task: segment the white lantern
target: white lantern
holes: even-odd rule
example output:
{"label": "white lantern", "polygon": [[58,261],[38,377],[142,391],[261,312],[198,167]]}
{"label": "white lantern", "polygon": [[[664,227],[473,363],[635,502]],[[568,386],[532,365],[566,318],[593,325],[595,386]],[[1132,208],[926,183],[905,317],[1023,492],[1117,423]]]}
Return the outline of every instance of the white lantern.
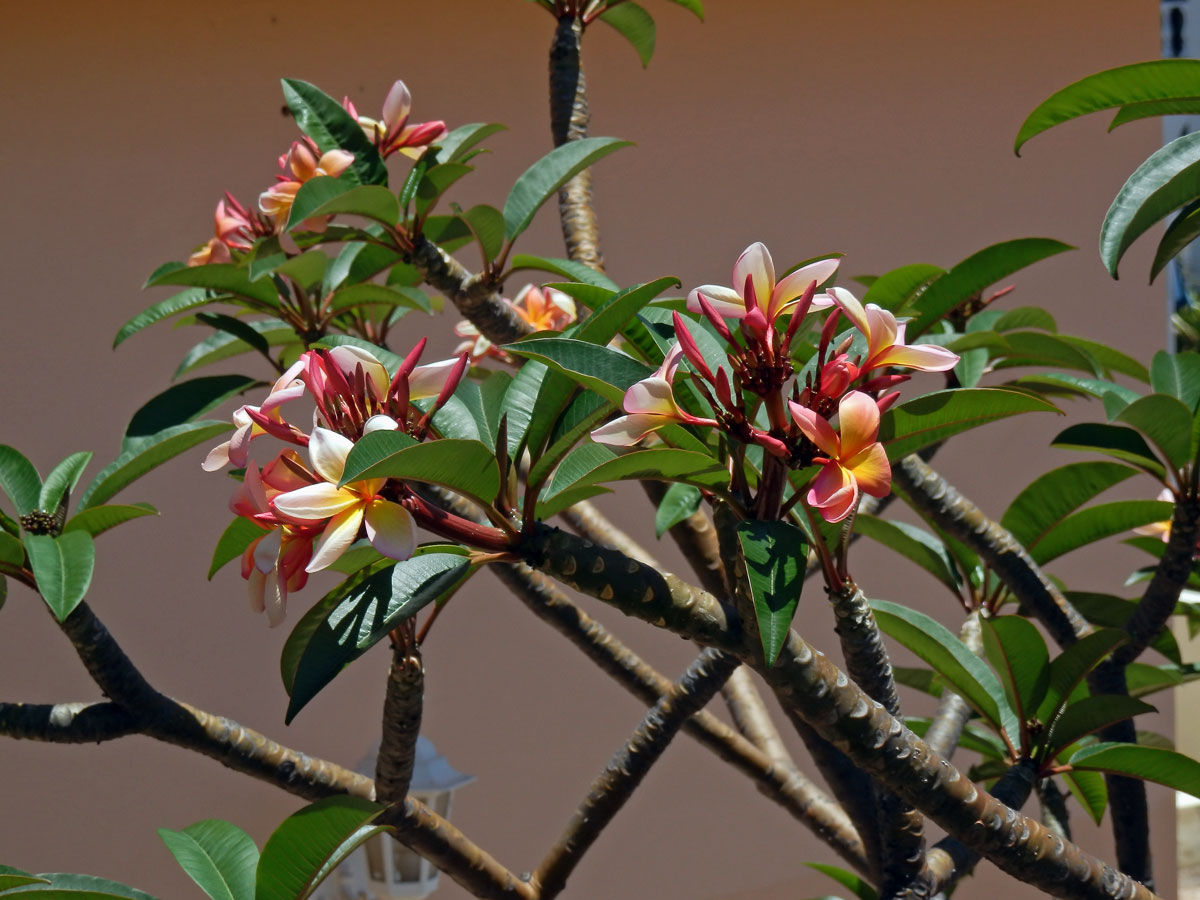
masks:
{"label": "white lantern", "polygon": [[[396,898],[419,900],[428,896],[437,888],[439,872],[433,865],[385,833],[371,838],[351,854],[324,886],[332,890],[314,896],[313,900],[392,900]],[[455,770],[428,739],[420,735],[417,740],[410,793],[444,818],[449,818],[453,791],[476,779]],[[360,774],[374,779],[379,741],[354,769]]]}

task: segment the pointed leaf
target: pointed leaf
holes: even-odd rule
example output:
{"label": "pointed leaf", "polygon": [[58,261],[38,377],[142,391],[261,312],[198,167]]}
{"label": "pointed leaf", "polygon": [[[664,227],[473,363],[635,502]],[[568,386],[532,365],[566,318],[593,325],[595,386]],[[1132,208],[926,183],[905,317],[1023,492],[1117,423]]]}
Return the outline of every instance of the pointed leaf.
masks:
{"label": "pointed leaf", "polygon": [[1023,123],[1016,138],[1014,151],[1018,153],[1025,142],[1040,133],[1062,122],[1097,111],[1138,103],[1196,97],[1200,89],[1200,61],[1175,59],[1139,63],[1106,70],[1086,77],[1058,91],[1038,106]]}
{"label": "pointed leaf", "polygon": [[38,508],[52,514],[57,511],[65,496],[74,489],[93,455],[90,451],[82,451],[70,455],[60,462],[48,475],[41,488],[38,503]]}
{"label": "pointed leaf", "polygon": [[1102,773],[1079,770],[1062,774],[1063,779],[1071,793],[1096,825],[1100,824],[1107,806],[1108,799],[1106,782]]}
{"label": "pointed leaf", "polygon": [[131,483],[163,463],[196,446],[232,429],[231,423],[211,420],[202,420],[168,428],[154,434],[126,441],[121,455],[96,475],[80,499],[78,509],[83,510],[103,503]]}
{"label": "pointed leaf", "polygon": [[653,19],[644,8],[629,0],[606,10],[599,16],[600,20],[611,26],[631,44],[637,53],[644,68],[648,65],[655,49],[656,27]]}
{"label": "pointed leaf", "polygon": [[511,263],[513,271],[531,269],[549,272],[574,281],[596,286],[615,292],[620,287],[604,274],[596,271],[585,264],[566,259],[546,258],[525,254],[515,254]]}
{"label": "pointed leaf", "polygon": [[66,521],[63,530],[63,534],[75,530],[81,530],[95,537],[108,530],[133,519],[151,515],[158,515],[158,511],[150,504],[137,503],[129,505],[98,505],[79,512]]}
{"label": "pointed leaf", "polygon": [[606,345],[623,330],[626,326],[653,298],[666,289],[680,285],[680,281],[673,277],[663,277],[648,283],[634,286],[616,294],[599,307],[570,333],[572,338],[599,345]]}
{"label": "pointed leaf", "polygon": [[1129,463],[1161,479],[1165,473],[1164,468],[1140,434],[1128,427],[1095,423],[1089,423],[1068,427],[1052,441],[1051,446],[1062,448],[1097,452]]}
{"label": "pointed leaf", "polygon": [[858,875],[836,866],[828,864],[809,862],[805,862],[804,865],[828,876],[849,890],[860,900],[878,900],[878,894],[872,886]]}
{"label": "pointed leaf", "polygon": [[1053,723],[1047,732],[1043,742],[1046,749],[1044,760],[1054,759],[1060,751],[1083,738],[1108,726],[1141,714],[1156,712],[1156,708],[1132,697],[1119,695],[1100,695],[1087,697],[1070,704]]}
{"label": "pointed leaf", "polygon": [[1155,782],[1196,797],[1200,797],[1200,762],[1175,751],[1132,744],[1112,743],[1099,743],[1081,749],[1070,757],[1069,761],[1073,769],[1089,771],[1100,771]]}
{"label": "pointed leaf", "polygon": [[910,264],[890,271],[880,276],[872,282],[863,298],[863,303],[873,303],[885,309],[895,312],[908,305],[934,280],[945,274],[945,269],[929,264]]}
{"label": "pointed leaf", "polygon": [[246,518],[239,516],[231,521],[217,541],[206,579],[211,580],[216,573],[229,562],[241,556],[249,545],[266,534],[267,530]]}
{"label": "pointed leaf", "polygon": [[311,895],[323,876],[365,840],[385,829],[370,824],[384,808],[381,804],[346,795],[341,795],[323,799],[304,808],[287,819],[274,831],[264,847],[258,864],[255,900],[304,900]]}
{"label": "pointed leaf", "polygon": [[161,320],[185,311],[216,302],[222,302],[229,298],[213,294],[207,289],[198,287],[188,289],[152,305],[126,322],[116,334],[113,344],[114,348],[139,331]]}
{"label": "pointed leaf", "polygon": [[490,261],[497,257],[503,245],[505,233],[505,221],[501,211],[489,205],[481,204],[473,207],[462,214],[462,218],[469,226],[479,244],[486,259]]}
{"label": "pointed leaf", "polygon": [[987,657],[1003,683],[1010,704],[1021,722],[1027,721],[1038,707],[1045,695],[1050,678],[1049,655],[1045,642],[1036,626],[1020,616],[1002,616],[991,618],[981,618],[983,639]]}
{"label": "pointed leaf", "polygon": [[1154,356],[1150,371],[1151,387],[1156,394],[1167,394],[1181,401],[1188,410],[1194,413],[1200,406],[1200,354],[1190,351],[1171,353],[1159,350]]}
{"label": "pointed leaf", "polygon": [[[630,452],[601,463],[588,471],[569,485],[542,499],[538,506],[538,517],[547,518],[577,501],[572,495],[578,489],[621,480],[659,480],[689,483],[710,490],[718,490],[728,483],[728,474],[724,464],[704,453],[672,448],[657,448]],[[587,447],[596,445],[586,445],[575,452],[582,452]]]}
{"label": "pointed leaf", "polygon": [[94,876],[69,873],[42,873],[37,876],[38,882],[24,885],[6,891],[3,895],[6,899],[16,897],[28,897],[37,900],[157,900],[152,895],[117,882]]}
{"label": "pointed leaf", "polygon": [[492,123],[470,123],[458,127],[451,131],[437,143],[438,150],[437,157],[441,162],[450,162],[459,158],[465,153],[491,135],[508,129],[505,125]]}
{"label": "pointed leaf", "polygon": [[880,600],[872,600],[872,606],[880,629],[914,653],[929,665],[986,720],[1007,734],[1010,740],[1016,741],[1020,733],[1020,723],[1006,701],[1003,687],[991,670],[945,626],[928,616],[904,606]]}
{"label": "pointed leaf", "polygon": [[1174,467],[1180,470],[1190,459],[1190,440],[1192,425],[1192,412],[1180,400],[1165,394],[1152,394],[1141,398],[1128,405],[1117,417],[1117,421],[1130,425],[1148,437]]}
{"label": "pointed leaf", "polygon": [[889,458],[894,460],[941,441],[953,435],[990,422],[1025,412],[1060,412],[1052,403],[1025,393],[994,388],[966,388],[933,392],[897,405],[883,415],[878,438],[884,445]]}
{"label": "pointed leaf", "polygon": [[361,185],[328,176],[319,176],[304,183],[298,191],[291,208],[287,225],[288,231],[300,227],[308,218],[339,214],[362,216],[389,226],[395,225],[400,216],[400,206],[394,194],[382,185]]}
{"label": "pointed leaf", "polygon": [[509,353],[542,362],[619,406],[622,402],[625,391],[636,382],[652,375],[654,371],[650,367],[618,351],[579,340],[564,338],[530,338],[504,347]]}
{"label": "pointed leaf", "polygon": [[744,559],[766,666],[773,666],[786,640],[800,598],[807,563],[808,545],[803,531],[785,522],[749,520],[738,523],[736,531]]}
{"label": "pointed leaf", "polygon": [[1024,546],[1031,548],[1073,511],[1100,493],[1132,476],[1135,471],[1124,465],[1100,460],[1074,463],[1055,469],[1036,479],[1018,495],[1005,512],[1000,523]]}
{"label": "pointed leaf", "polygon": [[244,393],[254,387],[263,385],[262,381],[242,375],[215,375],[190,379],[172,386],[146,403],[134,414],[125,432],[125,439],[142,438],[158,433],[166,428],[186,423],[210,411],[232,397]]}
{"label": "pointed leaf", "polygon": [[[277,307],[279,303],[277,290],[269,278],[251,282],[247,269],[232,263],[216,263],[200,266],[188,266],[181,264],[176,268],[157,271],[146,283],[146,287],[169,285],[196,287],[233,295],[255,302],[261,306]],[[118,333],[119,338],[133,323],[135,318]],[[185,296],[185,292],[164,302],[169,303]]]}
{"label": "pointed leaf", "polygon": [[0,444],[0,486],[11,501],[18,516],[23,516],[37,509],[42,485],[41,479],[35,467],[25,456],[11,446]]}
{"label": "pointed leaf", "polygon": [[854,521],[855,531],[883,544],[929,572],[957,596],[961,587],[959,574],[946,547],[938,538],[921,528],[907,523],[878,518],[861,512]]}
{"label": "pointed leaf", "polygon": [[386,184],[388,179],[387,170],[378,151],[355,119],[348,114],[340,104],[313,85],[300,80],[284,78],[282,84],[285,100],[300,130],[315,141],[322,154],[334,149],[344,149],[354,155],[354,161],[342,177],[366,185]]}
{"label": "pointed leaf", "polygon": [[1134,501],[1118,501],[1090,506],[1066,517],[1034,545],[1029,547],[1031,555],[1036,563],[1043,565],[1069,552],[1110,536],[1126,533],[1134,528],[1170,519],[1174,505],[1164,501],[1138,500]]}
{"label": "pointed leaf", "polygon": [[1050,678],[1045,695],[1038,707],[1036,718],[1043,723],[1049,724],[1060,714],[1063,707],[1087,674],[1118,646],[1127,640],[1127,636],[1117,629],[1100,629],[1074,643],[1053,660],[1050,665]]}
{"label": "pointed leaf", "polygon": [[700,21],[704,21],[704,12],[702,0],[672,0],[670,1],[686,9],[694,14]]}
{"label": "pointed leaf", "polygon": [[39,592],[60,623],[64,621],[84,597],[90,585],[95,561],[94,543],[90,534],[76,530],[56,536],[25,534],[24,541]]}
{"label": "pointed leaf", "polygon": [[[254,349],[251,345],[230,333],[219,331],[197,344],[186,354],[172,377],[176,378],[194,369],[242,354]],[[244,322],[270,346],[294,344],[299,347],[299,341],[293,329],[279,319],[269,318]]]}
{"label": "pointed leaf", "polygon": [[500,490],[500,475],[495,457],[491,449],[480,441],[452,439],[444,439],[417,444],[407,435],[397,431],[376,431],[363,436],[354,446],[346,460],[342,484],[368,479],[384,477],[438,484],[476,500],[485,506],[490,506]]}
{"label": "pointed leaf", "polygon": [[519,177],[510,192],[503,209],[506,226],[505,237],[510,243],[528,227],[537,211],[566,181],[604,156],[631,143],[613,138],[595,137],[570,141],[552,150]]}
{"label": "pointed leaf", "polygon": [[259,859],[259,851],[253,840],[243,830],[228,822],[217,819],[207,819],[177,831],[165,828],[158,828],[158,834],[181,867],[212,900],[254,900],[256,870]]}
{"label": "pointed leaf", "polygon": [[50,884],[49,880],[31,874],[12,867],[0,865],[0,891],[5,891],[15,887],[33,884]]}
{"label": "pointed leaf", "polygon": [[699,508],[702,498],[702,492],[694,486],[677,483],[670,485],[656,509],[655,522],[656,537],[661,538],[663,534],[695,513]]}

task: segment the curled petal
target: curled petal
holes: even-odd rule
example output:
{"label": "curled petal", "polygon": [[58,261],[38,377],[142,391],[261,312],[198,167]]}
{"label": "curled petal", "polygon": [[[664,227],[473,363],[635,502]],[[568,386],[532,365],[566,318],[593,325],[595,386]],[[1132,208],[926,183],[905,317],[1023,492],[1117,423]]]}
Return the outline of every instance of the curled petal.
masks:
{"label": "curled petal", "polygon": [[286,587],[280,579],[276,569],[264,574],[263,601],[265,610],[268,620],[269,627],[274,628],[284,621],[286,613]]}
{"label": "curled petal", "polygon": [[839,287],[834,287],[829,290],[834,302],[854,325],[870,342],[871,332],[871,327],[863,307],[850,291]]}
{"label": "curled petal", "polygon": [[958,363],[959,357],[948,349],[932,344],[920,344],[911,346],[896,345],[886,349],[876,357],[869,359],[870,368],[885,366],[902,366],[922,371],[933,372],[948,371]]}
{"label": "curled petal", "polygon": [[333,348],[330,353],[333,359],[347,376],[352,376],[358,364],[362,366],[365,374],[375,389],[376,397],[385,397],[390,382],[390,378],[385,367],[375,356],[365,349],[350,345],[342,345]]}
{"label": "curled petal", "polygon": [[307,572],[312,573],[326,568],[338,559],[355,540],[363,519],[363,504],[358,501],[355,505],[331,518],[314,549],[313,556],[306,568]]}
{"label": "curled petal", "polygon": [[800,298],[809,285],[814,282],[819,286],[833,276],[839,266],[839,259],[826,259],[805,265],[786,276],[775,286],[770,298],[770,316],[775,317]]}
{"label": "curled petal", "polygon": [[841,444],[837,434],[827,420],[814,411],[802,406],[795,402],[789,402],[789,407],[793,418],[803,434],[824,453],[833,459],[840,455]]}
{"label": "curled petal", "polygon": [[839,403],[838,428],[840,435],[840,452],[838,456],[844,460],[855,456],[877,440],[880,420],[879,410],[874,399],[861,391],[853,391],[844,395]]}
{"label": "curled petal", "polygon": [[892,313],[872,303],[866,305],[864,312],[868,327],[866,333],[869,337],[867,355],[868,360],[874,358],[879,351],[893,346],[898,343],[903,344],[903,332]]}
{"label": "curled petal", "polygon": [[458,357],[432,363],[414,368],[408,378],[410,398],[414,400],[437,396],[459,361]]}
{"label": "curled petal", "polygon": [[704,311],[700,301],[702,295],[715,312],[723,318],[740,319],[746,315],[746,309],[745,302],[739,293],[727,287],[715,285],[703,285],[689,292],[687,307],[689,311],[700,313]]}
{"label": "curled petal", "polygon": [[363,498],[354,492],[328,483],[318,483],[276,496],[271,502],[272,507],[287,517],[303,522],[320,521],[339,514],[351,507],[357,506],[361,507]]}
{"label": "curled petal", "polygon": [[253,558],[255,568],[264,573],[269,572],[277,567],[281,546],[281,530],[277,528],[273,530],[256,542]]}
{"label": "curled petal", "polygon": [[663,379],[655,377],[651,377],[638,382],[631,386],[624,395],[623,406],[625,412],[632,414],[650,414],[671,419],[681,419],[673,397],[671,384]]}
{"label": "curled petal", "polygon": [[346,170],[354,161],[353,154],[341,149],[327,151],[320,159],[318,165],[318,170],[315,174],[327,175],[336,177]]}
{"label": "curled petal", "polygon": [[396,430],[400,427],[398,422],[390,416],[382,414],[377,414],[367,419],[363,426],[363,431],[364,435],[373,431]]}
{"label": "curled petal", "polygon": [[315,472],[328,482],[335,485],[341,480],[347,456],[353,447],[353,442],[344,436],[324,428],[314,428],[308,447],[310,461]]}
{"label": "curled petal", "polygon": [[401,122],[409,116],[412,102],[410,91],[402,80],[396,80],[390,90],[383,104],[383,121],[389,129]]}
{"label": "curled petal", "polygon": [[672,419],[660,415],[650,414],[631,414],[617,419],[592,431],[591,436],[593,441],[614,446],[632,446],[651,432],[672,423]]}
{"label": "curled petal", "polygon": [[855,480],[848,472],[835,462],[824,464],[822,472],[818,474],[807,496],[808,503],[820,511],[825,520],[832,523],[840,521],[847,517],[857,503],[859,494]]}
{"label": "curled petal", "polygon": [[219,470],[229,463],[229,455],[230,441],[227,441],[212,448],[202,464],[202,470],[210,472]]}
{"label": "curled petal", "polygon": [[732,283],[735,289],[742,289],[745,308],[750,306],[749,287],[757,298],[759,304],[766,305],[771,298],[775,285],[775,271],[772,258],[765,245],[760,242],[754,242],[739,257],[734,266]]}
{"label": "curled petal", "polygon": [[882,497],[890,493],[891,473],[890,464],[882,444],[876,442],[845,461],[845,465],[860,488],[863,492],[876,497]]}
{"label": "curled petal", "polygon": [[368,539],[379,553],[392,559],[403,560],[410,558],[416,549],[416,530],[415,523],[410,513],[402,506],[391,501],[377,498],[367,504],[365,515],[365,527]]}

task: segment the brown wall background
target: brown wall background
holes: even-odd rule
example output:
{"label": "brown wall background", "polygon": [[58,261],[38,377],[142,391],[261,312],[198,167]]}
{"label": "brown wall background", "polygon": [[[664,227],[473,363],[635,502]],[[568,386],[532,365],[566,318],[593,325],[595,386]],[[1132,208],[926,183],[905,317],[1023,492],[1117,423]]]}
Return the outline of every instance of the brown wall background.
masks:
{"label": "brown wall background", "polygon": [[[842,249],[847,277],[920,261],[948,266],[986,245],[1019,236],[1046,234],[1082,247],[1019,275],[1012,303],[1044,304],[1071,330],[1146,357],[1163,342],[1161,287],[1146,288],[1147,245],[1129,255],[1121,283],[1108,280],[1093,249],[1104,210],[1125,177],[1159,142],[1157,124],[1143,122],[1106,135],[1102,116],[1047,133],[1015,159],[1010,144],[1025,114],[1052,91],[1089,72],[1158,55],[1157,8],[1149,3],[1015,0],[1009,4],[710,1],[707,24],[655,0],[661,47],[647,72],[617,38],[598,27],[586,47],[595,133],[638,141],[597,170],[598,204],[611,275],[623,285],[675,273],[686,286],[726,280],[735,255],[752,240],[764,240],[781,263]],[[6,4],[0,63],[0,182],[3,186],[0,441],[16,445],[45,470],[79,448],[98,451],[89,477],[113,456],[129,415],[162,387],[198,331],[160,328],[109,351],[117,327],[165,292],[139,293],[145,274],[210,236],[212,206],[225,188],[248,200],[267,185],[294,129],[279,113],[278,76],[298,75],[373,111],[396,76],[409,82],[418,120],[501,121],[511,126],[451,199],[500,205],[513,179],[550,145],[544,95],[550,19],[532,4],[506,0],[333,4],[213,1],[199,6],[131,0],[121,3]],[[459,794],[454,821],[514,870],[532,869],[589,782],[644,710],[483,577],[449,608],[427,645],[426,734],[477,783]],[[201,449],[146,477],[121,496],[155,503],[163,514],[101,537],[91,604],[159,688],[317,755],[353,765],[377,731],[385,654],[360,660],[286,729],[276,660],[286,634],[249,615],[235,571],[203,581],[211,548],[226,521],[226,480],[200,472]],[[35,871],[85,871],[126,881],[163,897],[198,896],[153,832],[213,816],[231,819],[261,841],[299,802],[212,762],[141,737],[93,747],[0,743],[4,782],[0,861]],[[799,867],[800,860],[832,858],[742,779],[682,737],[571,879],[570,898],[769,898],[827,893],[833,885]],[[95,689],[34,596],[15,586],[0,619],[0,700],[42,702],[94,699]],[[979,430],[938,458],[943,472],[996,516],[1020,487],[1069,456],[1046,448],[1065,420],[1047,415]],[[951,605],[893,556],[863,547],[855,572],[872,593],[954,617]],[[1054,567],[1079,588],[1115,590],[1139,558],[1120,546]],[[691,647],[599,608],[593,611],[666,672],[680,672]],[[1151,788],[1160,833],[1157,858],[1166,894],[1174,860],[1169,792]],[[526,251],[561,256],[556,222],[548,212],[523,239]],[[619,494],[602,505],[640,535],[649,529],[639,497]],[[819,590],[805,597],[799,627],[832,648]],[[1083,842],[1110,856],[1106,835],[1076,817]],[[448,317],[427,324],[444,350],[450,346]],[[319,579],[298,600],[320,597]],[[464,896],[448,882],[438,897]],[[1129,494],[1153,495],[1148,481]]]}

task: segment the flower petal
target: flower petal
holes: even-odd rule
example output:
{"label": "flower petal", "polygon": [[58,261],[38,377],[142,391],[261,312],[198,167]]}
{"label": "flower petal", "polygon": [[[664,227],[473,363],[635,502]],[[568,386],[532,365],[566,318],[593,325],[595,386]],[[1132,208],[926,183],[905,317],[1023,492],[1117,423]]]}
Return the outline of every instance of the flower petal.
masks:
{"label": "flower petal", "polygon": [[414,400],[437,396],[440,392],[450,374],[458,362],[458,358],[454,358],[416,367],[408,376],[409,392],[410,399]]}
{"label": "flower petal", "polygon": [[[771,256],[765,245],[760,242],[754,242],[739,257],[735,264],[733,272],[733,288],[738,291],[744,291],[748,279],[750,279],[759,305],[765,308],[772,295],[775,284],[775,271]],[[743,296],[744,306],[749,307],[749,297]]]}
{"label": "flower petal", "polygon": [[876,497],[883,497],[890,493],[891,475],[890,464],[882,444],[877,441],[844,463],[862,491]]}
{"label": "flower petal", "polygon": [[856,297],[848,290],[838,287],[831,287],[829,293],[835,302],[842,310],[847,317],[860,332],[870,340],[870,325],[863,307]]}
{"label": "flower petal", "polygon": [[354,445],[349,439],[342,435],[324,428],[314,428],[308,447],[309,458],[314,471],[328,482],[335,485],[341,480],[347,456]]}
{"label": "flower petal", "polygon": [[855,456],[877,440],[880,420],[879,409],[874,399],[860,391],[851,391],[843,396],[839,403],[838,424],[841,451],[838,457],[844,461]]}
{"label": "flower petal", "polygon": [[840,452],[841,443],[837,434],[827,420],[814,411],[793,402],[788,402],[793,418],[804,435],[811,441],[824,453],[831,458],[837,458]]}
{"label": "flower petal", "polygon": [[672,420],[660,415],[639,413],[618,418],[592,431],[591,436],[593,441],[614,446],[631,446],[635,444],[649,433],[666,425],[671,424]]}
{"label": "flower petal", "polygon": [[740,294],[730,288],[716,285],[703,285],[689,292],[687,304],[688,311],[699,313],[704,313],[699,301],[699,296],[703,295],[705,299],[716,312],[724,318],[741,319],[746,315],[745,303]]}
{"label": "flower petal", "polygon": [[785,307],[798,299],[814,280],[819,287],[837,271],[839,259],[826,259],[805,265],[786,276],[777,284],[771,294],[768,315],[778,315]]}
{"label": "flower petal", "polygon": [[273,570],[264,575],[263,602],[269,626],[273,628],[284,622],[286,612],[286,587],[280,579],[277,571]]}
{"label": "flower petal", "polygon": [[859,493],[855,480],[848,472],[834,461],[825,465],[817,477],[807,497],[808,504],[819,510],[826,521],[831,523],[838,522],[846,518],[857,503]]}
{"label": "flower petal", "polygon": [[363,504],[359,503],[331,518],[315,547],[313,556],[306,568],[307,572],[312,573],[326,568],[338,559],[356,539],[363,517]]}
{"label": "flower petal", "polygon": [[932,344],[921,344],[910,346],[893,346],[882,351],[879,355],[868,360],[871,369],[885,366],[901,366],[927,372],[935,372],[951,370],[957,363],[960,357],[948,349]]}
{"label": "flower petal", "polygon": [[373,431],[396,430],[400,427],[398,422],[390,416],[383,414],[376,414],[367,419],[363,426],[363,431],[364,435]]}
{"label": "flower petal", "polygon": [[392,559],[405,560],[411,557],[416,548],[416,528],[411,514],[402,506],[389,500],[375,499],[368,504],[365,513],[365,526],[368,539],[379,552]]}
{"label": "flower petal", "polygon": [[271,503],[273,508],[288,517],[306,522],[319,521],[341,513],[352,506],[362,506],[363,498],[354,492],[328,483],[321,483],[301,488],[275,497]]}
{"label": "flower petal", "polygon": [[389,129],[409,115],[411,110],[411,95],[403,80],[396,80],[389,91],[383,105],[383,121]]}

